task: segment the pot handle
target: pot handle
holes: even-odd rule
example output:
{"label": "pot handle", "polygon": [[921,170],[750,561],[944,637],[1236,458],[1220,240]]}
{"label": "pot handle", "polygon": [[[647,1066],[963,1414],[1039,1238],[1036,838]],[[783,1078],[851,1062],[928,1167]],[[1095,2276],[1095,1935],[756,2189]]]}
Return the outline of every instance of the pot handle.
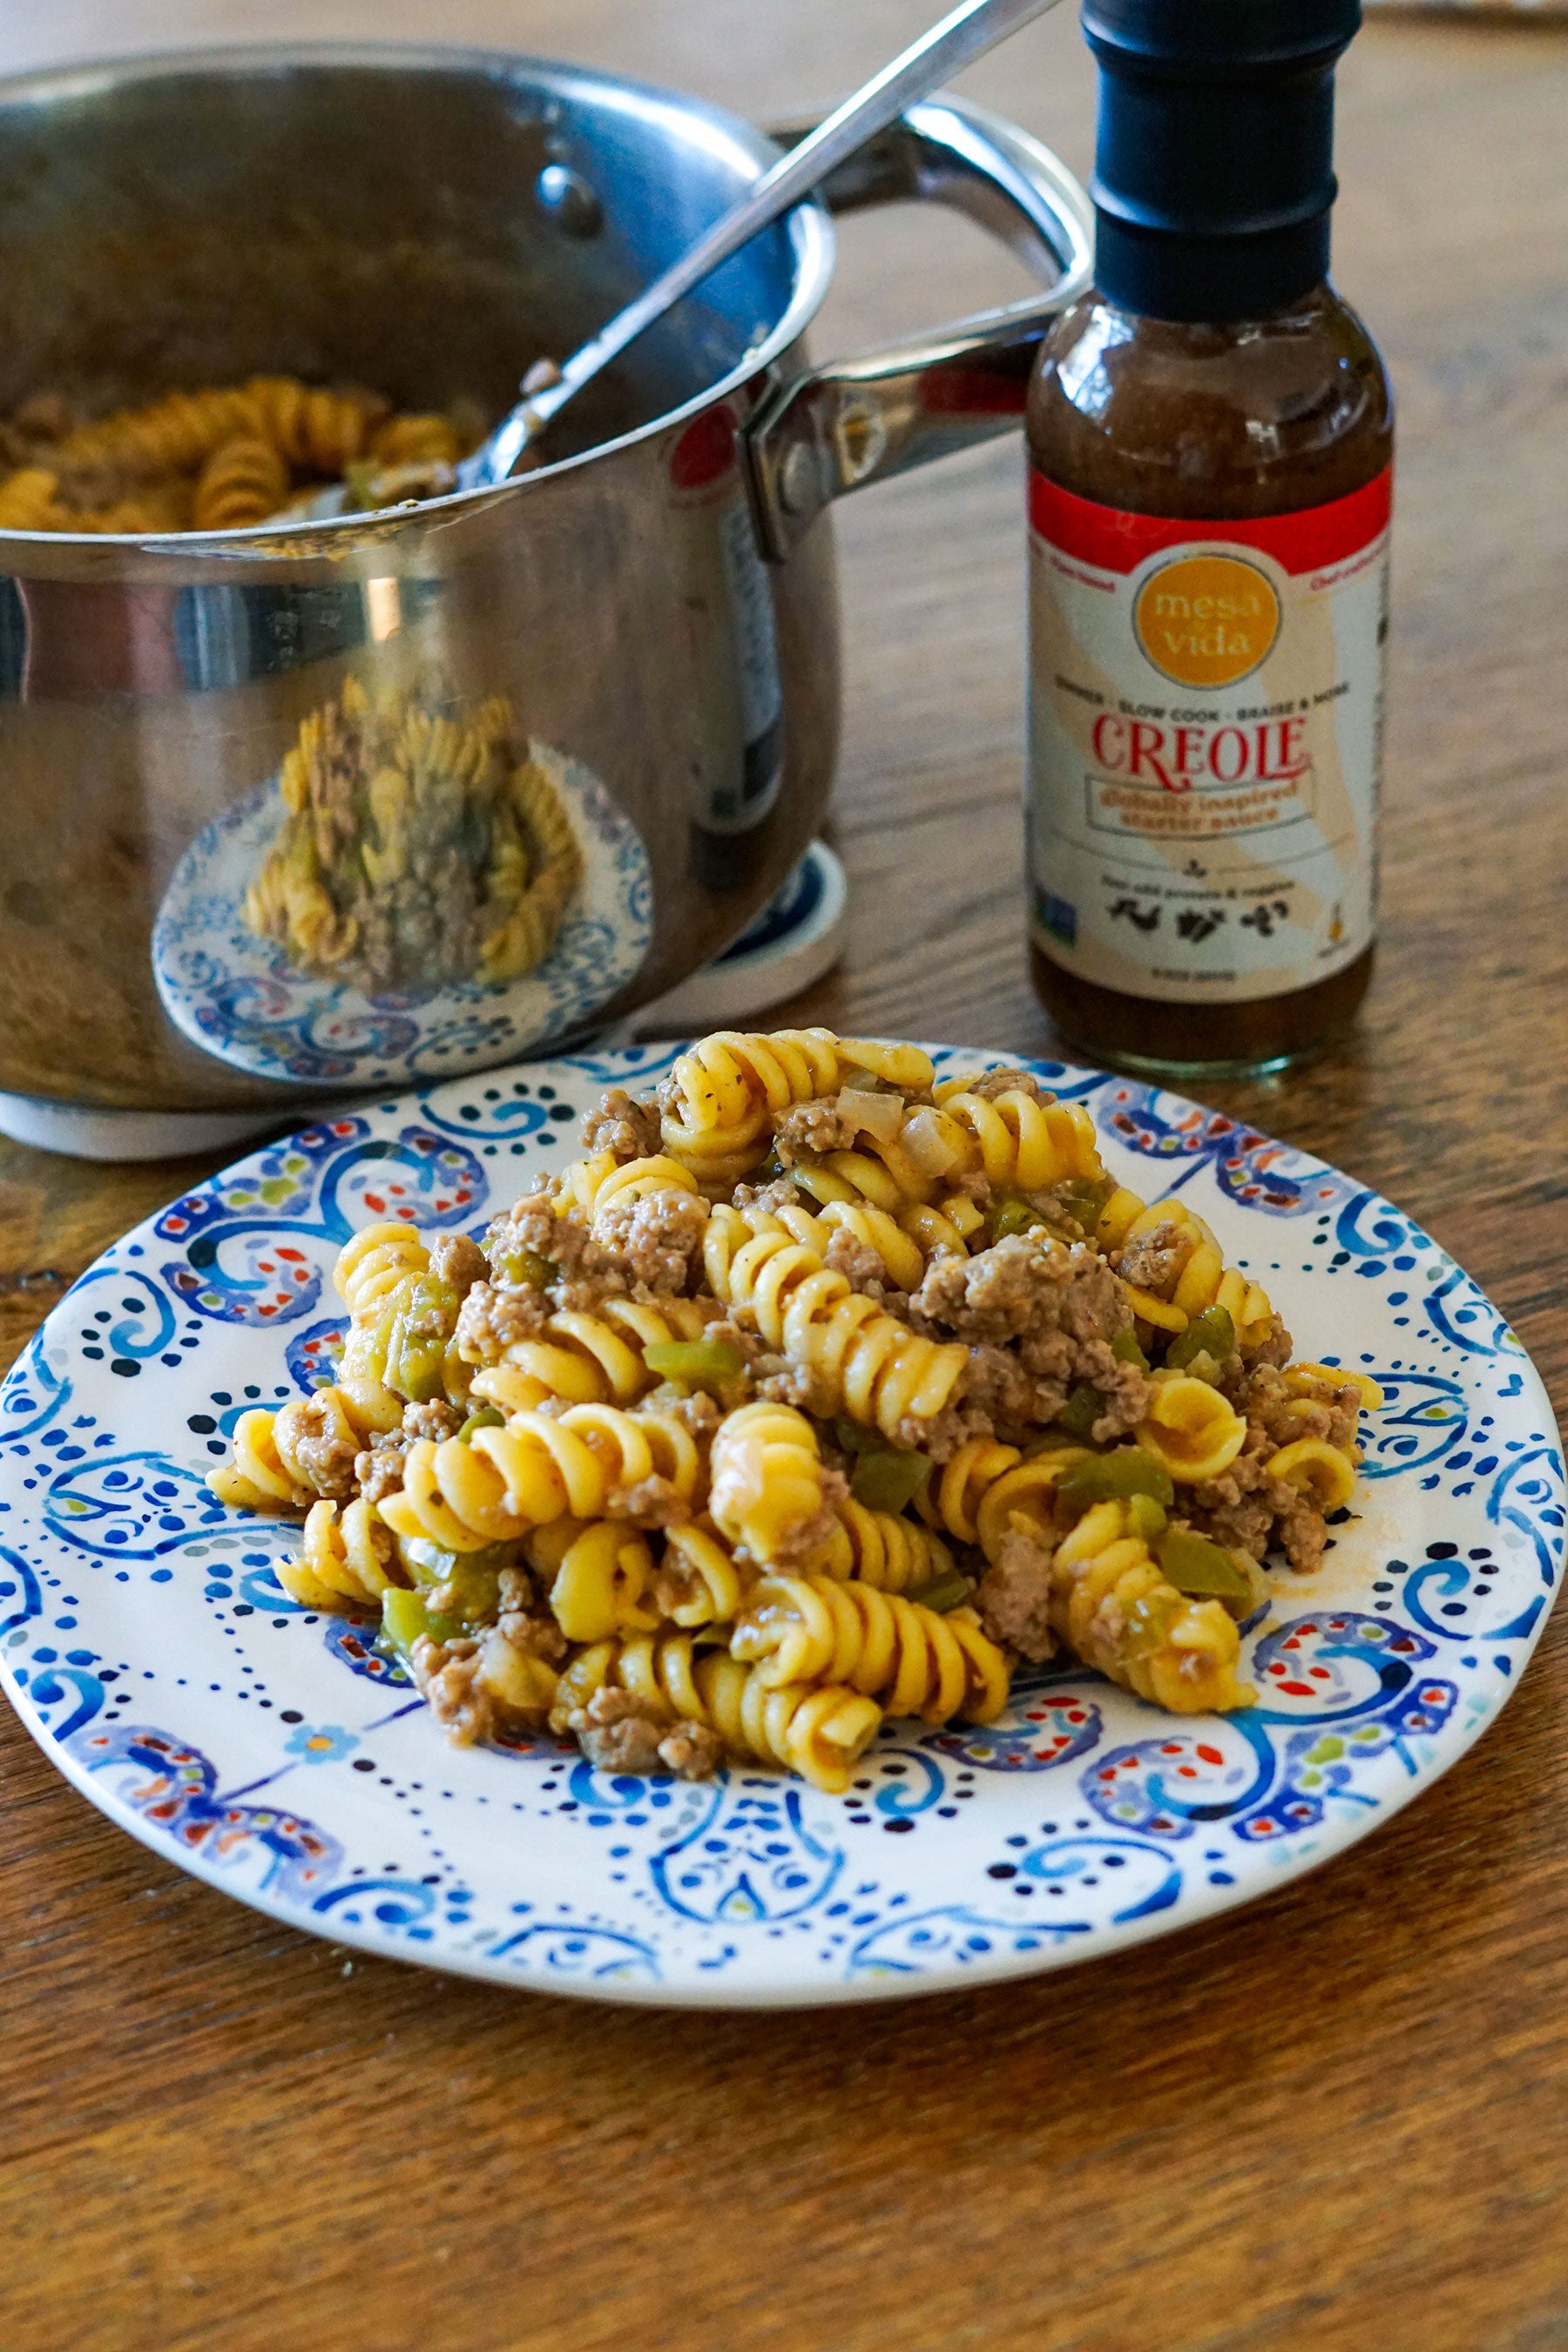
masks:
{"label": "pot handle", "polygon": [[[1022,419],[1034,358],[1051,320],[1088,289],[1092,269],[1093,215],[1087,194],[1051,152],[1005,119],[972,103],[946,98],[912,107],[825,184],[822,194],[834,215],[912,199],[947,204],[992,231],[1051,282],[1047,294],[1022,299],[866,356],[817,368],[783,385],[764,402],[747,427],[746,439],[763,552],[781,562],[832,499],[1014,428]],[[773,132],[787,147],[812,126],[797,124]]]}

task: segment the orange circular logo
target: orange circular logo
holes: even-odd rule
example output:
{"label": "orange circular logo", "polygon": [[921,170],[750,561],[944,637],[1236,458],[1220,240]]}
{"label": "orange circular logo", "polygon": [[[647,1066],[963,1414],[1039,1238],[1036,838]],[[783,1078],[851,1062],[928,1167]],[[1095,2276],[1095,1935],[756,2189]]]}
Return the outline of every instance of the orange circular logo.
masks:
{"label": "orange circular logo", "polygon": [[1226,686],[1242,678],[1260,665],[1274,646],[1282,619],[1279,598],[1266,574],[1255,565],[1232,556],[1205,554],[1179,558],[1152,572],[1137,596],[1134,617],[1138,642],[1145,656],[1166,678],[1193,688]]}

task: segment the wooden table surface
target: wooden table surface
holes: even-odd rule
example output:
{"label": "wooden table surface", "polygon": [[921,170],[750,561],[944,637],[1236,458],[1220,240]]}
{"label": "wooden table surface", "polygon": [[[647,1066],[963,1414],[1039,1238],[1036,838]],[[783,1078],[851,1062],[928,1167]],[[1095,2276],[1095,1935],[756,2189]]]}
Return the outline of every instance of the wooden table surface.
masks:
{"label": "wooden table surface", "polygon": [[[608,2352],[952,2352],[968,2344],[1093,2352],[1306,2346],[1538,2352],[1568,2344],[1568,1771],[1562,1751],[1568,1625],[1560,1613],[1507,1717],[1464,1764],[1372,1842],[1262,1905],[1110,1962],[984,1992],[841,2012],[709,2017],[584,2007],[355,1958],[274,1926],[137,1848],[76,1798],[9,1717],[2,1723],[0,2344],[14,2352],[195,2347]],[[1568,905],[1568,27],[1380,16],[1342,69],[1338,278],[1384,341],[1402,403],[1384,950],[1355,1036],[1286,1082],[1213,1089],[1213,1099],[1384,1189],[1436,1234],[1507,1310],[1562,1403],[1568,1391],[1564,905]],[[1049,1051],[1023,963],[1019,870],[1021,545],[1018,452],[1006,443],[855,501],[840,513],[849,652],[837,834],[857,897],[847,965],[799,1006],[801,1018]],[[935,11],[919,0],[6,0],[0,68],[213,37],[409,32],[572,55],[691,87],[766,119],[850,85]],[[0,1363],[100,1249],[207,1165],[98,1169],[0,1147]],[[904,214],[851,226],[823,350],[959,312],[1012,281],[966,227]],[[1066,10],[971,79],[1083,169],[1089,146],[1090,74]]]}

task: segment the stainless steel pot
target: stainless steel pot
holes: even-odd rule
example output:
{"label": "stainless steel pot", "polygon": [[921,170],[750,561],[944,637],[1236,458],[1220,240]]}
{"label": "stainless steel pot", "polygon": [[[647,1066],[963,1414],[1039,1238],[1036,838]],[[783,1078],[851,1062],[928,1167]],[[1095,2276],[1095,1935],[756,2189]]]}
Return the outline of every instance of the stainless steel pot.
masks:
{"label": "stainless steel pot", "polygon": [[[973,106],[920,107],[826,192],[834,213],[915,197],[956,205],[1005,236],[1050,283],[1046,294],[852,364],[813,370],[803,340],[832,275],[835,236],[826,209],[806,205],[733,262],[579,405],[556,463],[501,488],[362,519],[155,539],[0,533],[0,1123],[58,1140],[68,1110],[128,1152],[243,1128],[322,1095],[478,1067],[598,1026],[661,992],[731,941],[786,875],[820,823],[834,769],[839,698],[835,563],[825,509],[840,493],[1015,426],[1046,321],[1087,282],[1091,217],[1081,190],[1037,142]],[[569,350],[692,239],[777,152],[761,132],[694,100],[526,58],[443,49],[278,47],[114,64],[0,84],[0,412],[47,387],[97,409],[268,371],[371,384],[408,408],[471,399],[498,413],[535,356]],[[279,766],[305,722],[353,678],[374,696],[420,693],[460,721],[503,695],[575,842],[580,876],[544,960],[506,982],[337,963],[317,938],[261,936],[245,897],[279,845]]]}

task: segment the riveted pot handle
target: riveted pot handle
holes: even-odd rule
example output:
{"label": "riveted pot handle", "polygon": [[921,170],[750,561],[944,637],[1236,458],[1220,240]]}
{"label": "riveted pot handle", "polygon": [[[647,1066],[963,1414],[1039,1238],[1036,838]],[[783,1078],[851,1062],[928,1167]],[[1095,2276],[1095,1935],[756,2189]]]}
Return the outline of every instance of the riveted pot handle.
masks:
{"label": "riveted pot handle", "polygon": [[[783,560],[828,503],[841,495],[1016,427],[1022,418],[1034,357],[1052,319],[1087,290],[1092,265],[1092,211],[1084,191],[1049,150],[1002,118],[969,102],[945,99],[915,106],[827,181],[822,193],[835,215],[911,199],[941,203],[963,212],[997,235],[1050,282],[1048,290],[863,357],[816,369],[780,387],[751,420],[747,441],[762,545],[773,560]],[[774,131],[784,145],[804,135],[809,124]]]}

